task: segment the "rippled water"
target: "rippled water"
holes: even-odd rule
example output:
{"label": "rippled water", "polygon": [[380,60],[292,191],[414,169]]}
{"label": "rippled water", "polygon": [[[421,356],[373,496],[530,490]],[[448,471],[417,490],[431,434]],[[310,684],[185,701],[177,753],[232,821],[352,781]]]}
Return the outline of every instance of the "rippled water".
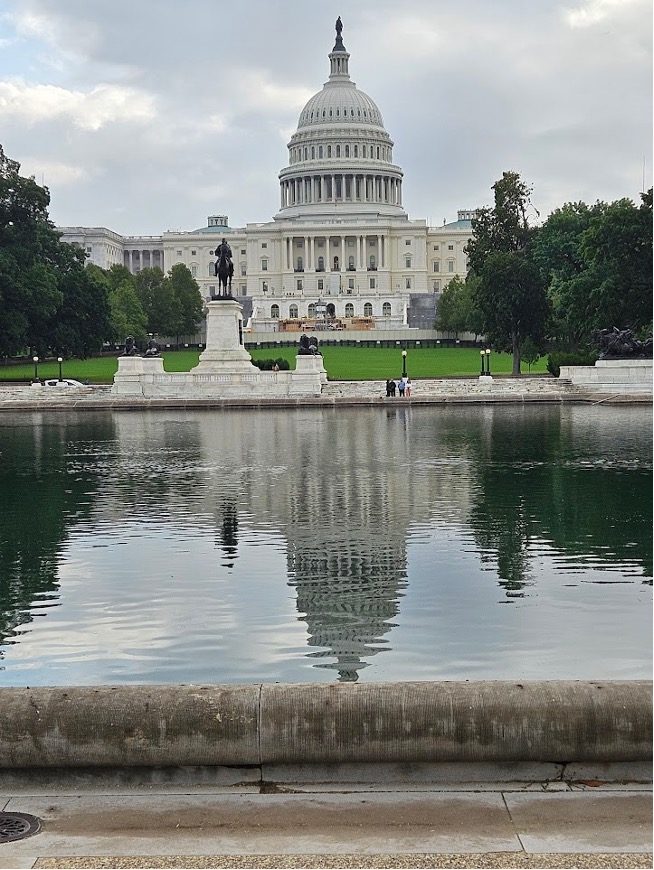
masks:
{"label": "rippled water", "polygon": [[0,415],[0,682],[13,685],[423,679],[638,678],[651,677],[652,479],[652,409],[640,407],[520,407],[412,408],[396,406],[380,409],[272,411],[7,414]]}

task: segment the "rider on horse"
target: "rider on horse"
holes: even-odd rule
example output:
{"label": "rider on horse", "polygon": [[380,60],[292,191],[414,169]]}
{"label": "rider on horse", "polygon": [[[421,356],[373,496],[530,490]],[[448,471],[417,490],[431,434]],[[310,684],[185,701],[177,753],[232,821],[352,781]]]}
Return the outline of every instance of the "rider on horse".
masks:
{"label": "rider on horse", "polygon": [[215,249],[215,255],[217,259],[214,266],[215,272],[215,276],[220,278],[221,285],[224,289],[226,295],[231,295],[231,281],[234,269],[231,248],[223,237],[220,245]]}

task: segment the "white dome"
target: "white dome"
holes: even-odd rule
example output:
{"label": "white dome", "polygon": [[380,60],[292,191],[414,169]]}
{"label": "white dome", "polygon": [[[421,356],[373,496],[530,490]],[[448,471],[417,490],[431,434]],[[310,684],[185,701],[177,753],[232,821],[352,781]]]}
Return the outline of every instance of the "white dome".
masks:
{"label": "white dome", "polygon": [[348,123],[358,126],[365,125],[370,125],[383,128],[383,119],[380,111],[372,99],[366,94],[357,88],[353,82],[341,82],[337,83],[327,82],[321,91],[316,94],[307,102],[300,115],[298,125],[298,131],[308,127],[327,124],[340,125]]}

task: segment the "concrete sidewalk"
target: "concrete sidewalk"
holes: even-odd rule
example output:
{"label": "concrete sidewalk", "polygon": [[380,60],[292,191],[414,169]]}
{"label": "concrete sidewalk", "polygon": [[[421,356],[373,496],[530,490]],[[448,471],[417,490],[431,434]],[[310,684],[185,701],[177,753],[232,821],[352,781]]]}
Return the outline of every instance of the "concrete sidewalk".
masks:
{"label": "concrete sidewalk", "polygon": [[127,778],[71,775],[59,780],[44,771],[41,780],[16,774],[0,783],[0,808],[5,812],[27,812],[42,819],[43,831],[26,839],[0,845],[0,868],[65,867],[652,867],[652,804],[650,784],[640,781],[624,782],[593,779],[500,782],[489,778],[461,783],[445,775],[437,783],[415,776],[404,782],[378,775],[346,778],[314,770],[314,781],[282,766],[267,770],[263,782],[259,769],[223,769],[219,779],[197,776],[142,778],[133,770]]}

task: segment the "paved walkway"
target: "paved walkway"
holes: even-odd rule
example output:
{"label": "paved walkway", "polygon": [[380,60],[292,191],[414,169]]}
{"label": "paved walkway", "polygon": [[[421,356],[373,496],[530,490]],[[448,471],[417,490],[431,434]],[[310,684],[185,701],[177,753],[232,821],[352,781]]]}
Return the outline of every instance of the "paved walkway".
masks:
{"label": "paved walkway", "polygon": [[649,784],[606,782],[595,780],[531,782],[383,782],[294,782],[283,770],[269,771],[263,783],[256,769],[224,769],[223,782],[193,786],[162,774],[159,782],[139,783],[134,774],[122,783],[110,776],[102,786],[102,774],[76,781],[72,770],[60,781],[46,773],[40,786],[37,779],[0,783],[0,808],[5,812],[27,812],[43,820],[43,831],[24,840],[0,845],[0,867],[601,867],[652,867],[652,802]]}

